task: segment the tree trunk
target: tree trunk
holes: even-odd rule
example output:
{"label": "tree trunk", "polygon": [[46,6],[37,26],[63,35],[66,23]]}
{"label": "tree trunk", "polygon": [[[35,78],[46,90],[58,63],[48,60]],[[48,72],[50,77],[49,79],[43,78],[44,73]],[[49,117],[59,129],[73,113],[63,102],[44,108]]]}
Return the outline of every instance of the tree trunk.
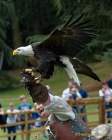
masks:
{"label": "tree trunk", "polygon": [[0,70],[2,70],[3,62],[4,58],[4,54],[3,49],[0,53]]}

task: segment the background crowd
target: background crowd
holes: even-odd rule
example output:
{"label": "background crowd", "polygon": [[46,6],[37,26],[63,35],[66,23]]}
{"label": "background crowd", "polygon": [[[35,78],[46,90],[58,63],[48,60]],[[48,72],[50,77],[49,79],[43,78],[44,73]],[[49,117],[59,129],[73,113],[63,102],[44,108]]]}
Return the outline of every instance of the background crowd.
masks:
{"label": "background crowd", "polygon": [[[10,102],[9,105],[8,110],[7,108],[6,113],[4,110],[1,104],[0,107],[0,124],[3,125],[1,124],[6,124],[8,125],[7,130],[5,128],[4,131],[5,131],[9,134],[14,133],[18,130],[25,131],[23,130],[28,129],[39,127],[43,125],[41,124],[43,123],[39,122],[40,115],[37,113],[36,108],[37,104],[35,102],[33,106],[29,103],[26,96],[23,95],[19,97],[20,101],[20,102],[19,106],[16,107],[13,102]],[[25,119],[26,119],[25,112],[29,112],[27,116],[27,120],[36,120],[36,119],[38,120],[31,124],[28,124],[27,128],[26,127],[24,123]],[[22,124],[18,125],[15,124],[19,122],[23,122]],[[16,140],[16,136],[17,135],[13,136],[13,140]],[[11,138],[9,135],[8,140],[11,140]],[[24,135],[22,135],[22,139],[24,139]],[[22,134],[24,134],[23,132]]]}

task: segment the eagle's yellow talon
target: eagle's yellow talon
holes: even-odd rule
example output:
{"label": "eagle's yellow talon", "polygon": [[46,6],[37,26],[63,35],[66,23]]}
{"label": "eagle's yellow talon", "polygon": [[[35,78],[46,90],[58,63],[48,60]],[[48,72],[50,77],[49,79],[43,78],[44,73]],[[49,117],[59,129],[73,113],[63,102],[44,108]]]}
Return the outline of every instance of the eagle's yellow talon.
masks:
{"label": "eagle's yellow talon", "polygon": [[25,72],[30,72],[31,74],[32,70],[33,69],[25,69]]}

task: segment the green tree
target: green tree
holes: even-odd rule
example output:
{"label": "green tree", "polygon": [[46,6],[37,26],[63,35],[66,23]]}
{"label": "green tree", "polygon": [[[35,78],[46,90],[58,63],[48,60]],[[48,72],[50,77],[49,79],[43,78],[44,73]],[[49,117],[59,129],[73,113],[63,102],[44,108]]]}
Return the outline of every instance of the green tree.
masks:
{"label": "green tree", "polygon": [[7,32],[6,34],[7,30],[6,31],[7,26],[6,20],[7,16],[5,15],[6,11],[6,3],[2,1],[0,1],[0,70],[1,70],[3,66],[4,56],[5,49],[6,51],[8,48],[8,46],[6,42],[7,36]]}
{"label": "green tree", "polygon": [[[88,45],[89,47],[85,50],[85,54],[83,54],[83,59],[87,56],[91,58],[92,55],[95,56],[94,54],[101,54],[101,55],[110,48],[111,48],[112,44],[112,31],[111,27],[112,23],[112,1],[110,0],[104,1],[106,0],[98,0],[100,1],[94,0],[74,0],[41,0],[1,0],[0,3],[0,24],[4,24],[0,27],[0,41],[2,44],[1,46],[0,44],[0,48],[4,48],[1,52],[0,64],[2,65],[3,61],[3,53],[6,57],[8,52],[8,59],[4,63],[8,62],[8,64],[11,68],[13,64],[14,64],[16,60],[19,60],[16,66],[20,66],[21,64],[19,63],[23,63],[22,58],[12,58],[10,54],[10,49],[11,47],[13,49],[21,45],[27,44],[30,42],[28,41],[33,42],[41,40],[47,35],[57,26],[65,22],[68,17],[73,11],[75,17],[81,13],[85,13],[86,17],[87,18],[91,19],[93,24],[95,25],[97,33],[96,32],[97,36],[96,38],[92,43]],[[3,47],[6,46],[4,45],[9,46],[8,49],[9,51],[5,51],[6,55],[2,52],[8,47]],[[4,38],[4,40],[2,36],[6,37]]]}
{"label": "green tree", "polygon": [[13,60],[12,55],[12,49],[16,48],[22,44],[21,34],[20,31],[19,24],[19,20],[16,14],[15,6],[13,0],[4,0],[0,1],[0,26],[1,24],[0,29],[0,47],[1,51],[0,54],[1,52],[0,59],[0,69],[5,68],[5,69],[10,68],[16,64],[18,64],[18,66],[22,65],[22,61],[23,62],[21,58],[18,58],[18,61],[16,62],[17,59],[15,57]]}

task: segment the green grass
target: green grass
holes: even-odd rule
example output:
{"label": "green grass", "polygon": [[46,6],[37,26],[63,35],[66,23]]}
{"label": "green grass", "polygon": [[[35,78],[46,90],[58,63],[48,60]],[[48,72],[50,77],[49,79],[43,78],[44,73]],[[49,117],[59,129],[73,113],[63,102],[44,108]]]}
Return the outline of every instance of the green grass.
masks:
{"label": "green grass", "polygon": [[[35,133],[32,133],[30,137],[30,140],[31,140],[49,140],[47,139],[43,136],[41,135],[43,134],[39,135],[38,132]],[[20,135],[19,134],[16,138],[16,140],[22,140],[22,139]],[[8,134],[3,132],[4,131],[0,131],[0,135],[2,136],[6,134]],[[0,140],[7,140],[8,138],[7,137],[3,137],[1,138],[0,136]],[[24,136],[25,140],[26,140],[26,136]],[[38,138],[39,139],[37,139],[37,138]]]}

